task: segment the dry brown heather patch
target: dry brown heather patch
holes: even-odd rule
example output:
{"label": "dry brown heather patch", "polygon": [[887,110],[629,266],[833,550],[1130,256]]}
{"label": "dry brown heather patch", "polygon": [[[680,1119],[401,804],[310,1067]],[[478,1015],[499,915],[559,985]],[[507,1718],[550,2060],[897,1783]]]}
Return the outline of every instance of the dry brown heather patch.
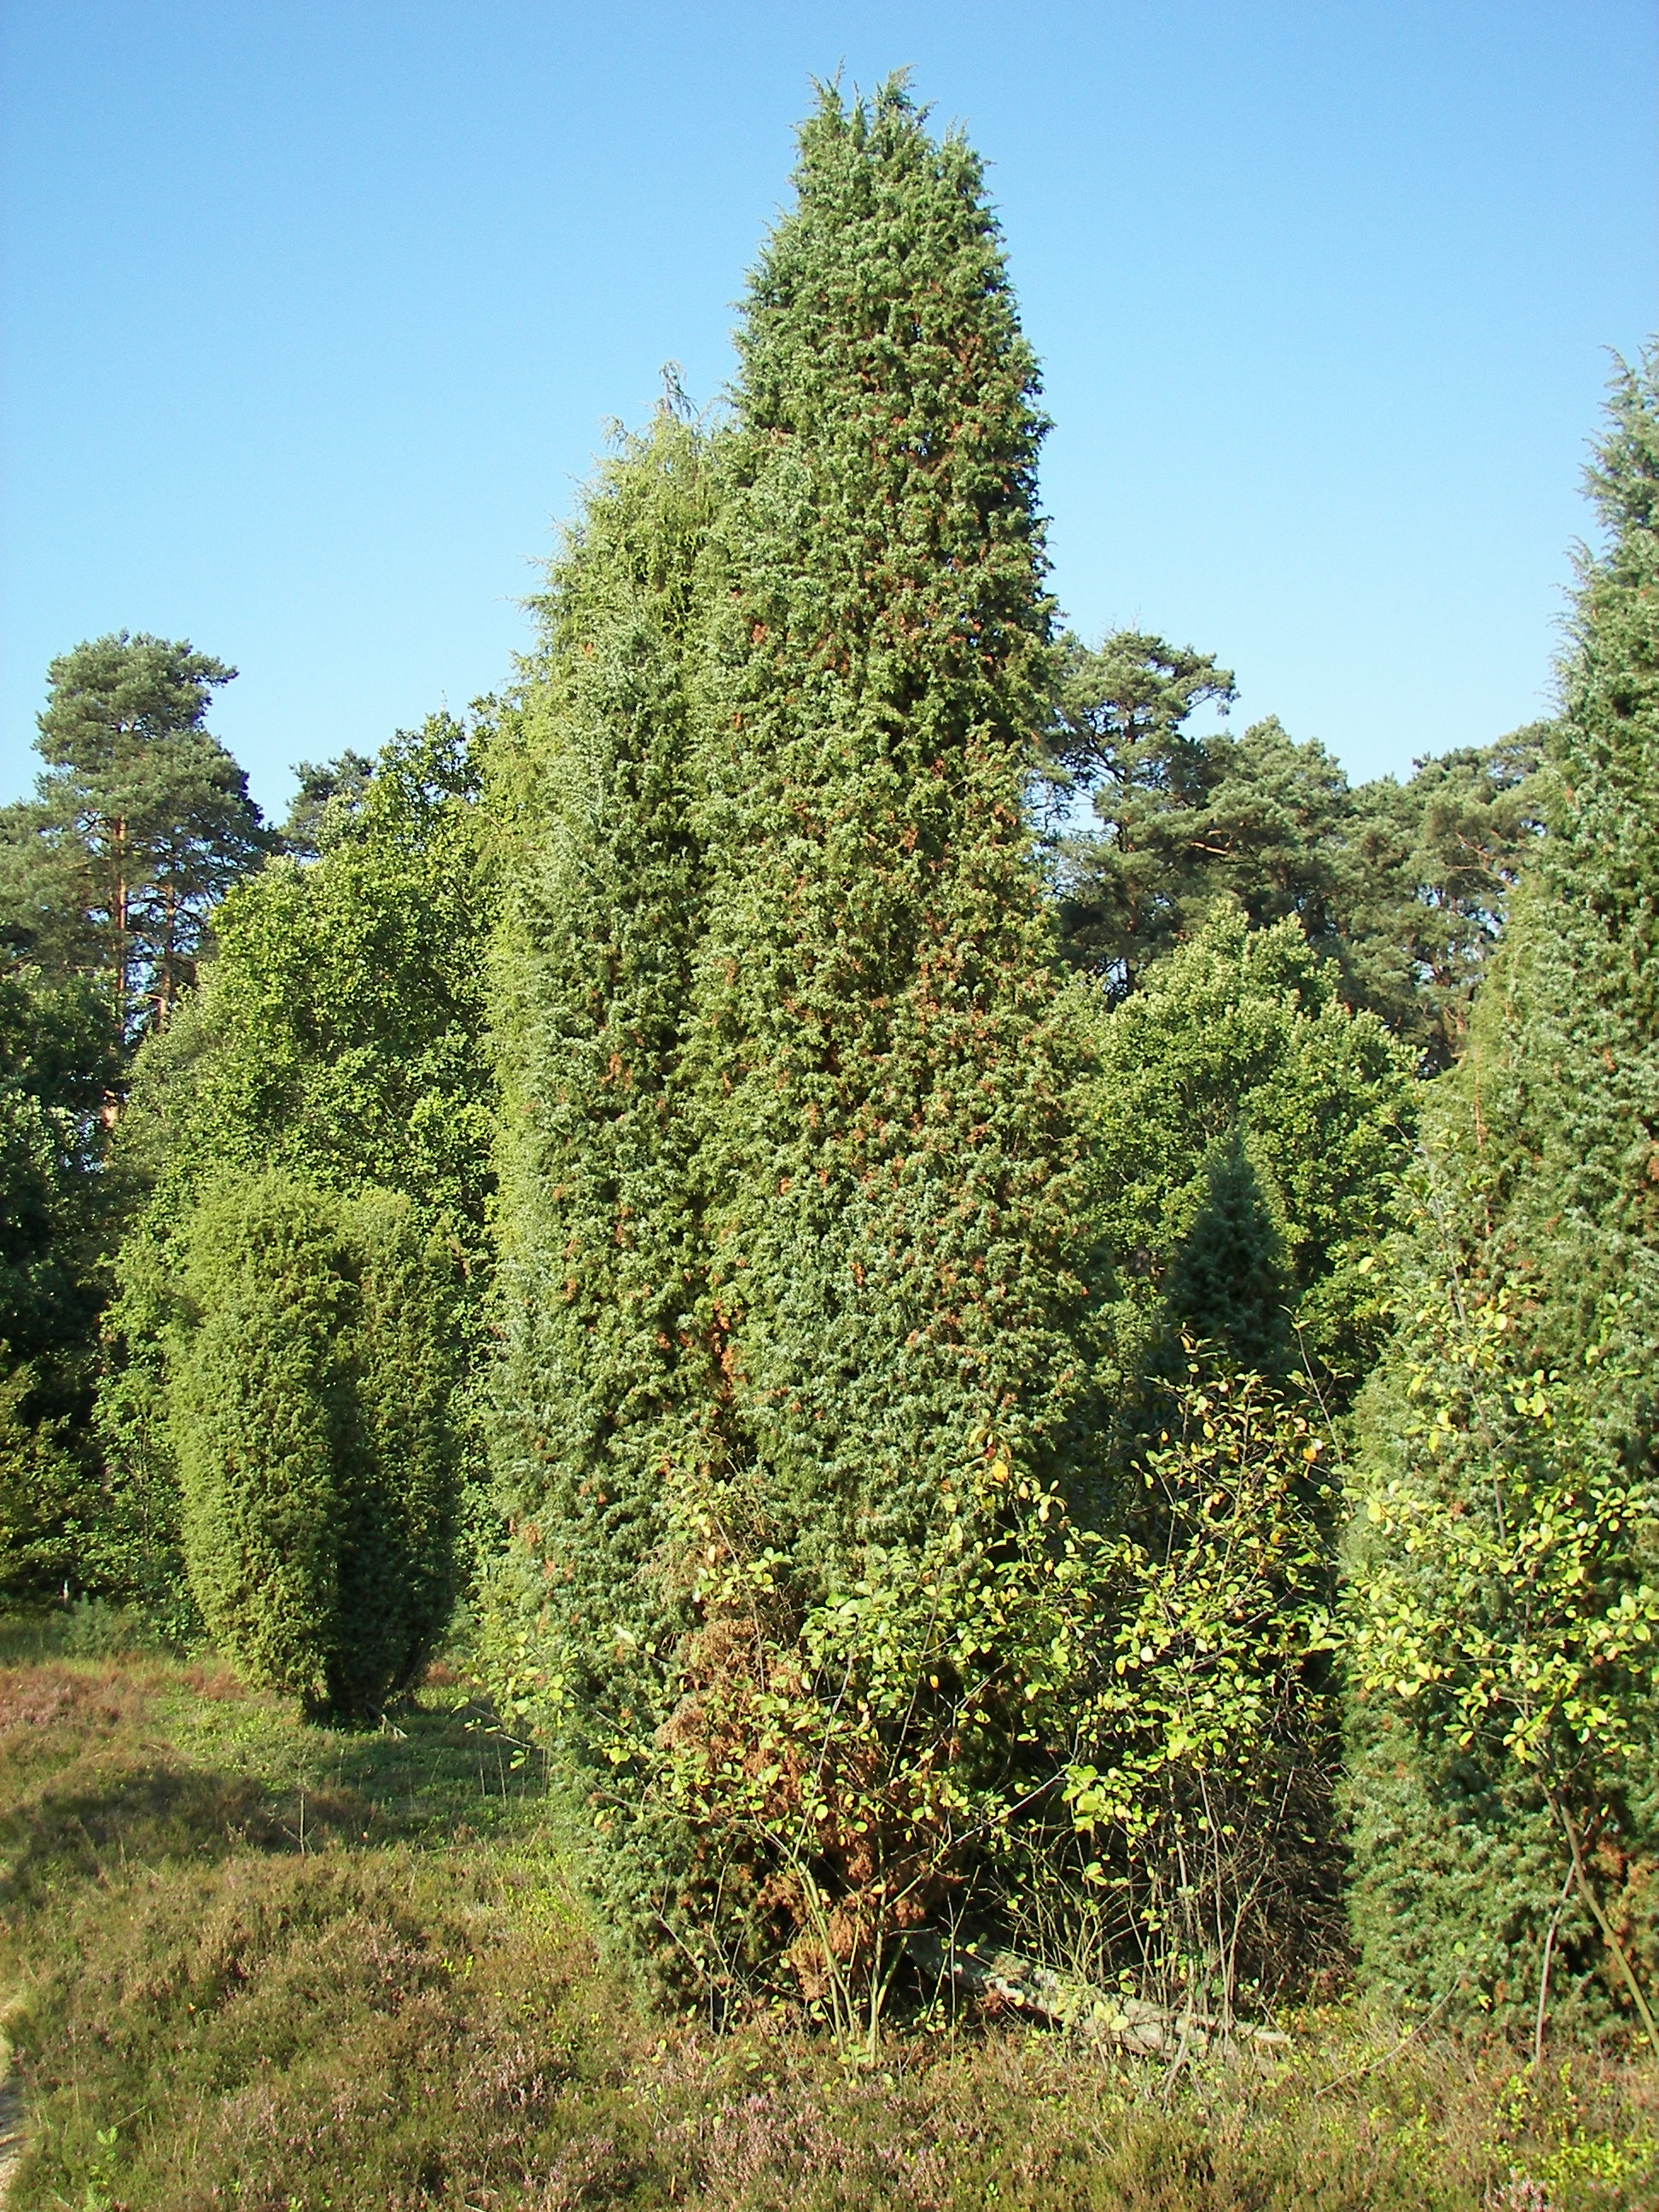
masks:
{"label": "dry brown heather patch", "polygon": [[1363,2206],[1502,2212],[1599,2212],[1659,2204],[1659,2086],[1651,2069],[1560,2058],[1536,2081],[1515,2051],[1420,2038],[1389,2057],[1390,2027],[1310,2020],[1283,2064],[1212,2064],[1183,2075],[1109,2065],[1016,2025],[890,2033],[873,2065],[842,2064],[832,2050],[761,2022],[725,2037],[656,2016],[600,1958],[556,1875],[556,1843],[532,1776],[454,1684],[434,1685],[392,1734],[351,1737],[309,1729],[215,1671],[62,1660],[0,1671],[0,1838],[6,1865],[0,1949],[27,2104],[31,2147],[10,2203],[21,2212],[252,2208],[254,2212],[681,2205],[733,2212],[890,2205],[928,2211],[1019,2204],[1040,2212],[1345,2212]]}

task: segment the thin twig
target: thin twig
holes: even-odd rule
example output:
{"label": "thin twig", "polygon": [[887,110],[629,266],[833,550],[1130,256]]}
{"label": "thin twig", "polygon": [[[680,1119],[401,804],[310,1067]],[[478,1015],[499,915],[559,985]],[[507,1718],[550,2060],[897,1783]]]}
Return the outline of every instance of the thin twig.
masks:
{"label": "thin twig", "polygon": [[1547,1929],[1543,1948],[1539,1997],[1535,2020],[1534,2044],[1534,2063],[1535,2070],[1541,2074],[1543,2063],[1543,2043],[1553,1949],[1559,1926],[1573,1885],[1574,1871],[1570,1864],[1559,1897]]}
{"label": "thin twig", "polygon": [[1575,1828],[1564,1804],[1552,1799],[1565,1832],[1580,1891],[1593,1914],[1607,1943],[1617,1960],[1640,2016],[1650,2043],[1659,2055],[1659,2032],[1627,1955],[1619,1942],[1595,1892],[1584,1868]]}
{"label": "thin twig", "polygon": [[1362,2065],[1332,2079],[1313,2093],[1316,2099],[1336,2088],[1363,2078],[1380,2065],[1389,2063],[1401,2053],[1431,2023],[1448,2002],[1452,1993],[1450,1985],[1430,2009],[1389,2051],[1369,2060]]}

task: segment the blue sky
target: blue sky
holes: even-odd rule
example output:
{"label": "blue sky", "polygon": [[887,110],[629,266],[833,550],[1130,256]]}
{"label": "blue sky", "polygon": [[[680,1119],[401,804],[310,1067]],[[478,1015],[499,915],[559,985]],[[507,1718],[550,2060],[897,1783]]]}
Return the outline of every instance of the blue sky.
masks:
{"label": "blue sky", "polygon": [[732,304],[786,183],[812,74],[867,84],[905,64],[939,122],[961,121],[984,156],[1054,420],[1042,480],[1060,602],[1085,635],[1132,622],[1216,653],[1239,672],[1240,709],[1323,738],[1357,776],[1407,769],[1413,756],[1498,735],[1545,708],[1571,539],[1589,526],[1577,486],[1613,347],[1630,354],[1658,319],[1655,80],[1659,15],[1650,0],[1387,0],[823,5],[473,0],[9,0],[3,11],[3,543],[0,551],[0,799],[25,788],[46,660],[85,636],[122,627],[184,637],[240,667],[214,720],[269,808],[286,802],[289,763],[358,746],[503,682],[527,633],[519,605],[612,418],[645,416],[672,358],[696,397],[714,397],[729,373]]}

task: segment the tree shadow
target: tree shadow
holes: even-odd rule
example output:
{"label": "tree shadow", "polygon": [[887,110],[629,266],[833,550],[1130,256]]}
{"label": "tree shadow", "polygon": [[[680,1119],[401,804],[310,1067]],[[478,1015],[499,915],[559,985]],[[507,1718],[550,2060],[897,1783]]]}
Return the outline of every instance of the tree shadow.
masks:
{"label": "tree shadow", "polygon": [[1175,1331],[1216,1345],[1238,1368],[1269,1376],[1283,1376],[1294,1363],[1291,1280],[1281,1234],[1255,1164],[1236,1127],[1210,1155],[1206,1192],[1188,1234],[1172,1256],[1165,1280],[1165,1310]]}
{"label": "tree shadow", "polygon": [[92,1777],[82,1771],[70,1786],[51,1785],[6,1820],[7,1865],[0,1883],[0,1902],[25,1906],[73,1880],[112,1884],[137,1869],[185,1860],[211,1865],[235,1853],[291,1854],[369,1838],[381,1824],[374,1807],[349,1790],[277,1794],[252,1778],[155,1764]]}

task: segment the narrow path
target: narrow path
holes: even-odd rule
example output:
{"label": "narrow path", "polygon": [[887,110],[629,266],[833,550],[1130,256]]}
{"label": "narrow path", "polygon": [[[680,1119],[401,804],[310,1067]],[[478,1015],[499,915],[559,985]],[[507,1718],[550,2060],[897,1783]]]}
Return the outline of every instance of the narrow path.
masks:
{"label": "narrow path", "polygon": [[21,2091],[13,2065],[13,2054],[9,2040],[0,2033],[0,2209],[7,2203],[23,2149],[23,2113]]}

